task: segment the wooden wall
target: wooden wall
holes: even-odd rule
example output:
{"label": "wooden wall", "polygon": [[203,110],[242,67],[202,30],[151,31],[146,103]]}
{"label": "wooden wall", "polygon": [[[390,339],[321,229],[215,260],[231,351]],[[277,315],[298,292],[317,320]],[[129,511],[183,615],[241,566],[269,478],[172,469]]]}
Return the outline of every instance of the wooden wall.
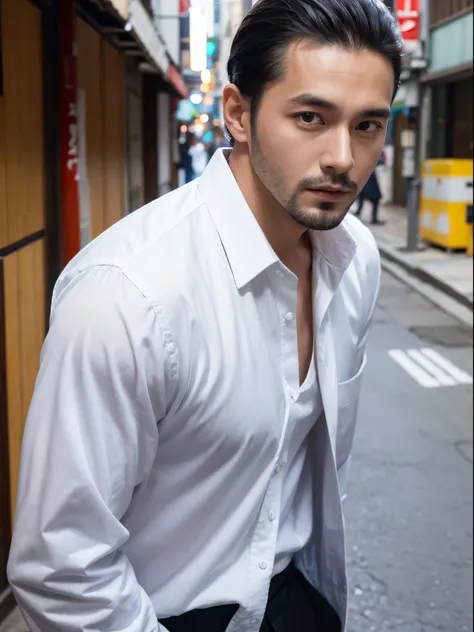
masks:
{"label": "wooden wall", "polygon": [[0,384],[6,404],[7,419],[0,419],[8,431],[8,450],[11,514],[15,505],[21,442],[26,414],[33,389],[39,362],[39,354],[45,331],[45,275],[43,233],[45,226],[45,193],[44,148],[42,15],[40,10],[26,0],[2,0],[1,11],[4,84],[3,96],[0,100],[0,249],[3,249],[2,270],[3,286],[0,291],[4,341],[4,354],[0,361],[3,365],[4,384]]}
{"label": "wooden wall", "polygon": [[94,237],[124,216],[125,170],[125,123],[124,98],[125,62],[124,57],[87,24],[79,18],[78,23],[78,81],[79,89],[85,91],[86,111],[86,138],[87,172],[89,182],[91,217],[91,233]]}
{"label": "wooden wall", "polygon": [[[44,64],[44,53],[47,35],[43,33],[44,13],[29,0],[0,0],[3,91],[0,97],[0,621],[8,604],[4,597],[8,590],[5,569],[10,537],[10,523],[14,515],[22,436],[38,369],[40,352],[46,331],[47,272],[46,267],[46,251],[52,252],[57,244],[49,242],[58,233],[52,230],[52,200],[54,161],[48,160],[47,143],[57,143],[59,153],[59,141],[51,131],[51,110],[43,105],[48,91],[43,88],[51,78],[51,63]],[[125,87],[125,59],[84,22],[78,19],[78,87],[85,91],[87,168],[90,192],[92,237],[97,235],[123,216],[125,207],[125,166],[126,162],[124,93]],[[53,8],[51,12],[49,23],[54,23]]]}
{"label": "wooden wall", "polygon": [[[0,401],[6,401],[5,414],[0,410],[1,436],[8,436],[8,471],[9,487],[2,496],[9,498],[12,515],[15,504],[22,434],[39,364],[39,356],[46,329],[45,316],[46,286],[45,255],[45,157],[43,87],[43,40],[41,11],[27,0],[1,0],[3,66],[3,95],[0,99],[0,255],[2,270],[1,302],[0,307],[4,343],[0,369]],[[124,105],[124,58],[83,21],[78,19],[78,82],[86,97],[86,131],[87,171],[90,193],[92,236],[97,235],[124,215],[125,136]],[[0,477],[5,485],[7,477],[2,469]]]}
{"label": "wooden wall", "polygon": [[39,364],[39,358],[46,328],[44,303],[45,299],[45,262],[44,240],[40,239],[4,258],[4,284],[6,348],[8,425],[11,513],[13,517],[15,504],[21,446],[24,425],[33,391]]}
{"label": "wooden wall", "polygon": [[43,137],[42,42],[41,11],[25,0],[2,0],[2,32],[4,97],[0,99],[0,248],[20,240],[44,228],[45,223],[44,202]]}

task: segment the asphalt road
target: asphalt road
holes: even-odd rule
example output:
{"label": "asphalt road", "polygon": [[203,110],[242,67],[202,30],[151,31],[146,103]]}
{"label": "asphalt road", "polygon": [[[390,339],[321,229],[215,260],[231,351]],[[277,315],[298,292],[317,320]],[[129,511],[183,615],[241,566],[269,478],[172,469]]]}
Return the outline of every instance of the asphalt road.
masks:
{"label": "asphalt road", "polygon": [[[472,545],[473,519],[472,443],[473,439],[472,411],[473,403],[472,385],[451,383],[467,378],[454,369],[463,370],[472,376],[472,329],[464,329],[455,321],[390,276],[384,275],[380,302],[369,347],[369,359],[364,382],[348,497],[345,506],[347,524],[351,592],[349,632],[471,632],[473,628],[472,594],[473,590]],[[427,347],[456,365],[437,375],[437,379],[452,384],[427,388],[419,383],[433,376],[424,368],[433,366],[418,351]],[[393,358],[401,356],[405,366],[408,349],[418,361],[426,360],[421,371],[408,362],[411,374]]]}

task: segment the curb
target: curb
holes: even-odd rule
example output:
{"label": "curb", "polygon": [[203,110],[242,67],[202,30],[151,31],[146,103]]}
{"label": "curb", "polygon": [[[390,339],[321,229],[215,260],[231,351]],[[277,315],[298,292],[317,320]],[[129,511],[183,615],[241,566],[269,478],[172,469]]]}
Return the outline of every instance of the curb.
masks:
{"label": "curb", "polygon": [[435,288],[471,311],[474,311],[474,305],[472,301],[463,294],[419,267],[413,266],[407,263],[390,248],[378,243],[378,246],[381,258],[399,267],[413,277]]}

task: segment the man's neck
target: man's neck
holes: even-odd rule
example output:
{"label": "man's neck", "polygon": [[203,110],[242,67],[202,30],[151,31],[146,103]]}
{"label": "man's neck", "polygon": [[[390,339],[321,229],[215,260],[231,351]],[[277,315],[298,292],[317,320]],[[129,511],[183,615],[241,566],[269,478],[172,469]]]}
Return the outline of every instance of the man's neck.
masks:
{"label": "man's neck", "polygon": [[294,221],[264,186],[253,170],[249,155],[242,147],[237,150],[233,150],[229,159],[229,165],[246,201],[273,249],[282,262],[294,271],[302,249],[306,250],[310,241],[308,237],[308,231]]}

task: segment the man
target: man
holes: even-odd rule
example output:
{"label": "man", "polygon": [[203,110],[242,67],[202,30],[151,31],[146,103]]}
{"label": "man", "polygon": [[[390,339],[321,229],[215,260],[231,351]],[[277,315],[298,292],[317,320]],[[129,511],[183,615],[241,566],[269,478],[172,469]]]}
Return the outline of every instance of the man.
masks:
{"label": "man", "polygon": [[372,171],[383,146],[391,103],[399,81],[402,43],[395,22],[379,0],[260,0],[245,18],[234,41],[228,66],[230,82],[223,94],[225,121],[234,149],[217,153],[200,179],[124,219],[83,250],[63,273],[55,288],[50,329],[25,432],[18,507],[8,574],[16,597],[32,632],[339,632],[346,629],[347,592],[341,500],[353,437],[367,337],[376,301],[380,274],[377,250],[368,229],[346,213]]}

